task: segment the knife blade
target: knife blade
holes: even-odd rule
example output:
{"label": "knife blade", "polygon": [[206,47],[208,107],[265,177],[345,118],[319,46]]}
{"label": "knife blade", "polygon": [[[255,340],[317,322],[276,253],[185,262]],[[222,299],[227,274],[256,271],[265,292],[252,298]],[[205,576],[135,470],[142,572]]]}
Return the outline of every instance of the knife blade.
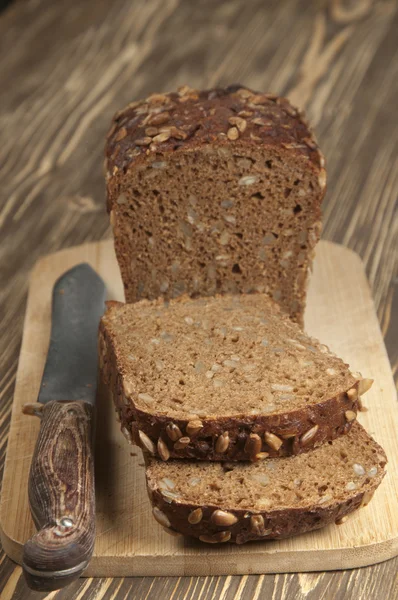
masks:
{"label": "knife blade", "polygon": [[103,280],[87,263],[81,263],[63,274],[55,283],[52,296],[51,333],[48,352],[37,402],[25,405],[23,410],[25,414],[34,414],[42,419],[29,474],[28,491],[31,514],[38,531],[24,546],[23,569],[26,581],[31,589],[45,591],[59,589],[77,579],[87,566],[92,555],[95,538],[95,504],[93,448],[95,405],[97,381],[97,345],[99,320],[104,311],[105,287]]}

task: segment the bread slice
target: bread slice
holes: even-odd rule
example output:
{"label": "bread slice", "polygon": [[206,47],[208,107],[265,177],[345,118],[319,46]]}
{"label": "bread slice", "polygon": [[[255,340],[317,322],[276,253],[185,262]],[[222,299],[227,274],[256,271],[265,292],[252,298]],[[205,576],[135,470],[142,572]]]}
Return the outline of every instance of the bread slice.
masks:
{"label": "bread slice", "polygon": [[224,463],[192,461],[170,461],[166,463],[155,459],[150,459],[146,468],[147,487],[156,520],[170,532],[177,532],[195,537],[207,543],[234,542],[240,544],[252,540],[283,538],[320,528],[331,523],[341,524],[351,512],[367,504],[384,476],[384,467],[387,461],[384,451],[365,431],[359,424],[355,423],[349,433],[302,455],[252,463]]}
{"label": "bread slice", "polygon": [[162,296],[170,298],[184,294],[205,296],[215,294],[259,291],[271,295],[295,319],[301,323],[305,304],[307,273],[312,261],[313,250],[321,231],[321,202],[325,191],[326,175],[323,156],[301,113],[285,99],[271,94],[260,94],[239,86],[198,92],[184,86],[177,93],[154,94],[145,100],[134,102],[115,115],[108,137],[106,149],[106,170],[108,205],[127,302]]}
{"label": "bread slice", "polygon": [[263,294],[221,295],[211,298],[190,299],[186,296],[165,302],[161,299],[130,304],[110,303],[100,325],[100,357],[102,376],[113,397],[126,437],[165,460],[171,457],[210,460],[256,460],[260,457],[298,454],[348,431],[355,419],[358,406],[358,395],[370,388],[371,380],[361,380],[360,374],[352,374],[345,363],[330,352],[328,348],[307,335],[281,311],[278,305]]}

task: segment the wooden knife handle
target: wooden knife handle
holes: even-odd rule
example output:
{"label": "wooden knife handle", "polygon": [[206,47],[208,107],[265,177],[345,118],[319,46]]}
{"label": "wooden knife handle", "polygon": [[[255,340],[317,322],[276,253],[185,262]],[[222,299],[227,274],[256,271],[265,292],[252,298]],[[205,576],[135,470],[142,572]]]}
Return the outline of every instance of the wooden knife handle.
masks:
{"label": "wooden knife handle", "polygon": [[38,531],[24,546],[23,569],[26,580],[30,588],[41,591],[48,591],[62,588],[78,578],[87,566],[93,551],[95,536],[95,501],[93,447],[92,443],[94,430],[92,405],[83,401],[79,402],[61,402],[56,401],[46,404],[41,412],[41,425],[30,470],[28,490],[31,513]]}

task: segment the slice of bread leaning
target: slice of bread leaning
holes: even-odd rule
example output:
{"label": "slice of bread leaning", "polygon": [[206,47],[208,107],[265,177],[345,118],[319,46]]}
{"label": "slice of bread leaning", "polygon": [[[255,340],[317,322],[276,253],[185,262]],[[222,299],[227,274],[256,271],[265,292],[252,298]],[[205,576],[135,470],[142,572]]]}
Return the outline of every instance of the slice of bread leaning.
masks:
{"label": "slice of bread leaning", "polygon": [[354,423],[349,433],[319,447],[310,452],[295,456],[265,460],[254,463],[229,463],[173,460],[166,462],[151,458],[147,462],[146,476],[148,493],[152,503],[154,517],[170,533],[178,532],[198,538],[204,542],[212,543],[233,542],[241,544],[251,540],[264,540],[288,537],[320,528],[331,523],[342,524],[349,514],[368,503],[383,477],[387,460],[383,450],[358,423]]}
{"label": "slice of bread leaning", "polygon": [[186,296],[166,302],[162,300],[144,301],[133,304],[109,303],[100,325],[100,362],[102,378],[112,397],[120,417],[122,430],[128,440],[137,444],[165,461],[171,457],[221,461],[256,460],[269,457],[299,454],[348,432],[356,417],[361,395],[373,382],[350,372],[347,364],[330,352],[328,348],[306,334],[282,312],[278,305],[263,294],[218,296],[211,298],[192,299]]}

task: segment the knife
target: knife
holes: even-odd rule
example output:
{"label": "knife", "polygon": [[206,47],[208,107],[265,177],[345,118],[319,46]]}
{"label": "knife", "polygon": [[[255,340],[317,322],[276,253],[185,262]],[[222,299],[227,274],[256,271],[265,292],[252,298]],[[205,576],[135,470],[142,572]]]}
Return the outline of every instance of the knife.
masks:
{"label": "knife", "polygon": [[104,311],[105,285],[97,273],[88,264],[82,263],[69,270],[58,279],[53,288],[51,338],[37,403],[25,404],[23,413],[39,416],[41,420],[40,429],[30,469],[28,487],[30,510],[38,532],[24,546],[23,569],[26,580],[31,590],[46,591],[60,589],[78,578],[87,566],[92,555],[95,537],[95,503],[93,450],[95,405],[97,381],[97,344],[99,320]]}

